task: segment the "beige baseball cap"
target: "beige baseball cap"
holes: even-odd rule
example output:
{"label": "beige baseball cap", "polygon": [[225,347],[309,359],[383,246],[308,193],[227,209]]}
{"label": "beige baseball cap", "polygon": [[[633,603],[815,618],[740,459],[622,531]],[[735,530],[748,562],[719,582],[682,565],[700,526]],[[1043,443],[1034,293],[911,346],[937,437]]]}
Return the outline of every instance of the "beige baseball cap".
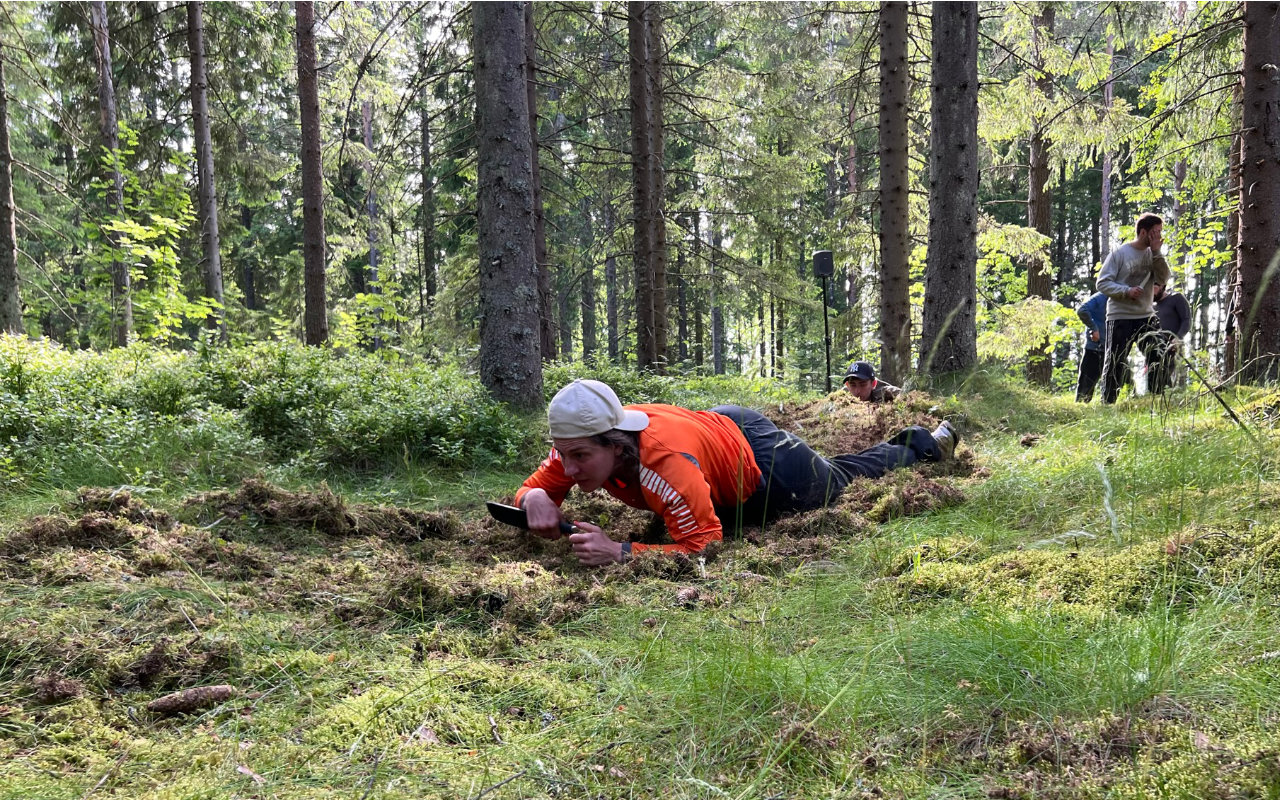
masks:
{"label": "beige baseball cap", "polygon": [[561,389],[553,398],[548,408],[548,418],[551,436],[555,439],[585,438],[616,429],[627,431],[642,431],[649,425],[649,417],[644,412],[624,409],[613,389],[603,382],[586,379],[578,379]]}

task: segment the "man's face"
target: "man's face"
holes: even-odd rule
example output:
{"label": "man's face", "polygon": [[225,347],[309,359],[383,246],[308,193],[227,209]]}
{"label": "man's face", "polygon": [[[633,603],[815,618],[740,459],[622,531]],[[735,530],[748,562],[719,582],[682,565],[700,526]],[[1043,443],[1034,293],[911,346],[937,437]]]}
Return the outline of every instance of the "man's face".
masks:
{"label": "man's face", "polygon": [[1143,233],[1146,238],[1145,244],[1154,252],[1158,254],[1161,250],[1162,244],[1162,224],[1156,224]]}
{"label": "man's face", "polygon": [[860,400],[865,401],[869,399],[873,386],[874,381],[870,379],[851,378],[846,379],[844,386],[845,390],[849,392]]}
{"label": "man's face", "polygon": [[1164,285],[1155,284],[1153,288],[1153,299],[1157,301],[1163,299],[1166,290]]}
{"label": "man's face", "polygon": [[553,439],[553,445],[560,454],[566,475],[575,481],[581,491],[585,493],[593,491],[601,487],[614,471],[617,457],[620,453],[620,447],[601,445],[589,438],[576,438],[572,439]]}

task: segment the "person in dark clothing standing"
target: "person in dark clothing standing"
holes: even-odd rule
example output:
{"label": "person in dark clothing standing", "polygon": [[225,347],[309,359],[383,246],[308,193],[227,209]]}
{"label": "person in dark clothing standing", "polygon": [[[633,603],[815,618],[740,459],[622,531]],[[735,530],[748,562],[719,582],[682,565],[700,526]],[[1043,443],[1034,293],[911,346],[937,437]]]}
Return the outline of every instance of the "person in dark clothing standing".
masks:
{"label": "person in dark clothing standing", "polygon": [[1148,337],[1143,350],[1147,368],[1148,391],[1154,394],[1161,394],[1171,385],[1183,339],[1190,329],[1191,314],[1188,302],[1182,294],[1177,292],[1170,293],[1166,291],[1166,284],[1156,283],[1153,295],[1154,306],[1160,329],[1156,334]]}
{"label": "person in dark clothing standing", "polygon": [[1096,291],[1087,301],[1076,308],[1077,314],[1086,327],[1085,347],[1080,361],[1077,384],[1076,401],[1085,404],[1091,402],[1095,388],[1102,374],[1104,349],[1106,340],[1106,311],[1108,299],[1106,295]]}

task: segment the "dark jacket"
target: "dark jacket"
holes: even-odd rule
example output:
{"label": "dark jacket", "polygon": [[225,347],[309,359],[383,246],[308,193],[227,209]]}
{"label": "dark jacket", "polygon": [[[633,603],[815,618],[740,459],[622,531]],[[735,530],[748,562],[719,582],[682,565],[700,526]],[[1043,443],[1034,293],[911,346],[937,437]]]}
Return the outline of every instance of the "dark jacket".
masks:
{"label": "dark jacket", "polygon": [[1188,332],[1191,324],[1191,316],[1188,302],[1182,294],[1177,292],[1166,292],[1163,298],[1155,302],[1155,311],[1160,321],[1161,330],[1172,332],[1179,339],[1183,338]]}
{"label": "dark jacket", "polygon": [[1100,292],[1095,292],[1091,297],[1077,308],[1077,314],[1086,327],[1087,332],[1095,330],[1099,331],[1099,339],[1096,343],[1086,334],[1085,350],[1103,350],[1106,342],[1106,319],[1108,296]]}

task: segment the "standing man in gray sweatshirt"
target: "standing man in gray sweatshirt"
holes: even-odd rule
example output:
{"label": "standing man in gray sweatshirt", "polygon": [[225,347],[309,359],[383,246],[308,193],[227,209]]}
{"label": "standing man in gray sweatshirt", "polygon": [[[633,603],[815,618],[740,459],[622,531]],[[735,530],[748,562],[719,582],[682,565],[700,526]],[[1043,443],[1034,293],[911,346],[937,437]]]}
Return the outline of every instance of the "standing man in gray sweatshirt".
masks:
{"label": "standing man in gray sweatshirt", "polygon": [[1097,280],[1096,289],[1108,296],[1106,347],[1104,359],[1102,401],[1107,404],[1114,403],[1118,395],[1126,361],[1134,343],[1142,336],[1157,331],[1159,327],[1154,315],[1153,298],[1154,285],[1167,283],[1169,276],[1168,266],[1161,254],[1162,236],[1162,218],[1152,213],[1145,213],[1138,218],[1136,225],[1136,238],[1112,251],[1104,263]]}

